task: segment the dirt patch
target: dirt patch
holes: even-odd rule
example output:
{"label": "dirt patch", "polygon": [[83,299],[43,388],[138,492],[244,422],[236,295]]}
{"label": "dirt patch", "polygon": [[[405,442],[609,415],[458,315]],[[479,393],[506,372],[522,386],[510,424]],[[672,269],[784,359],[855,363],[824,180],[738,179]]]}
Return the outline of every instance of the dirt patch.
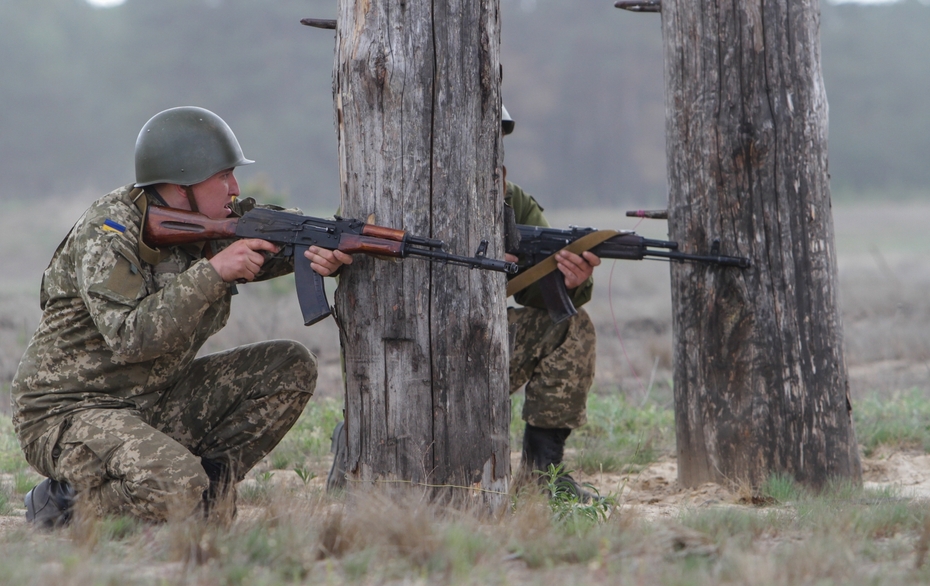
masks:
{"label": "dirt patch", "polygon": [[[683,488],[678,484],[676,460],[669,458],[651,464],[639,472],[623,474],[596,474],[572,473],[577,481],[593,485],[603,495],[616,495],[620,510],[632,512],[648,520],[673,519],[684,509],[718,506],[745,506],[744,495],[718,484],[707,483],[694,488]],[[893,488],[903,497],[930,499],[930,455],[912,452],[891,452],[863,460],[863,478],[866,488]],[[267,480],[270,490],[322,490],[325,480],[325,471],[305,482],[293,471],[278,470]],[[13,508],[5,515],[0,515],[0,535],[6,535],[26,526],[21,502],[11,503]],[[261,507],[239,505],[239,520],[256,518],[261,515]],[[253,478],[240,483],[240,491],[256,488],[257,483]],[[520,452],[512,452],[511,457],[513,469],[519,466]]]}
{"label": "dirt patch", "polygon": [[930,455],[919,453],[894,452],[863,460],[863,478],[865,486],[873,488],[882,488],[889,487],[898,490],[901,496],[924,499],[930,498]]}

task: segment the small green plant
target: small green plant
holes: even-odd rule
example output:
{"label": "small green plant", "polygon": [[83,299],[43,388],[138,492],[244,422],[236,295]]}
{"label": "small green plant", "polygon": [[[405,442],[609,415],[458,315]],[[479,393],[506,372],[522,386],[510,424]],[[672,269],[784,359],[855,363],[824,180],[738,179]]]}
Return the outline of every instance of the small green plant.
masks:
{"label": "small green plant", "polygon": [[298,466],[294,468],[294,471],[302,481],[304,485],[306,485],[317,476],[315,472],[311,471],[304,466]]}
{"label": "small green plant", "polygon": [[610,514],[611,509],[615,503],[613,497],[601,497],[594,485],[586,484],[581,488],[594,494],[595,498],[586,503],[576,491],[571,481],[567,479],[570,473],[561,465],[550,465],[544,476],[545,489],[549,498],[549,507],[555,518],[559,522],[574,528],[583,528],[588,525],[593,525],[599,522],[606,521]]}
{"label": "small green plant", "polygon": [[271,486],[271,481],[275,472],[269,471],[255,473],[254,478],[254,482],[244,482],[239,486],[238,491],[239,496],[244,504],[255,505],[265,504],[268,500]]}

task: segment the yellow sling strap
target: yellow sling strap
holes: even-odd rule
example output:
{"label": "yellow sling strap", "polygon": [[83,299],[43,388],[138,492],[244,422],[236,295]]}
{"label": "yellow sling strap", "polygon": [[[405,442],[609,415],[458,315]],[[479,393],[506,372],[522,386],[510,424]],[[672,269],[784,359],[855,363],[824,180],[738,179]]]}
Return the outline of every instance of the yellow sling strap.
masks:
{"label": "yellow sling strap", "polygon": [[[508,282],[506,293],[508,297],[524,289],[544,276],[557,269],[557,265],[554,254],[515,277]],[[583,252],[588,250],[621,233],[614,230],[598,230],[578,239],[562,249],[579,255]]]}

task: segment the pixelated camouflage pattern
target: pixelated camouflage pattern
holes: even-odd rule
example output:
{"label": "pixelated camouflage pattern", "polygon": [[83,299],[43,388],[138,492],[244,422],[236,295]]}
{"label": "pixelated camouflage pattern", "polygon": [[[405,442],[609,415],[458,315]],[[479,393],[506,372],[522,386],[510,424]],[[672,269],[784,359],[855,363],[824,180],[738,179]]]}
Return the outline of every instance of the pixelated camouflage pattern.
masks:
{"label": "pixelated camouflage pattern", "polygon": [[558,324],[553,323],[547,311],[530,307],[508,308],[508,321],[511,347],[510,374],[511,394],[525,385],[525,399],[522,418],[529,424],[543,428],[578,428],[586,422],[586,399],[594,380],[596,335],[593,323],[585,310],[579,309],[578,314]]}
{"label": "pixelated camouflage pattern", "polygon": [[[156,417],[164,400],[179,388],[189,393],[183,399],[204,409],[203,403],[190,398],[203,393],[219,402],[200,414],[228,413],[234,397],[226,374],[205,375],[192,387],[194,360],[203,343],[227,323],[232,293],[196,246],[172,247],[156,266],[139,260],[138,247],[141,213],[130,197],[132,186],[125,186],[99,199],[85,212],[59,247],[44,274],[40,295],[43,318],[26,351],[12,383],[13,420],[27,459],[39,472],[61,480],[71,475],[57,464],[60,437],[75,438],[81,431],[80,422],[84,412],[131,413],[145,421],[146,414]],[[293,270],[292,259],[273,259],[263,267],[262,277],[267,278]],[[256,462],[261,457],[242,453],[242,447],[232,449],[234,457]],[[312,393],[314,380],[304,380],[302,396]],[[216,422],[202,419],[198,423],[212,429]],[[257,422],[237,424],[244,430]],[[277,407],[266,406],[270,413],[280,411]],[[242,439],[243,445],[254,446],[251,440]],[[259,441],[257,451],[265,450]]]}
{"label": "pixelated camouflage pattern", "polygon": [[96,515],[127,514],[154,521],[189,515],[198,508],[209,482],[200,458],[225,464],[237,481],[277,445],[300,415],[313,393],[317,372],[316,360],[303,345],[288,341],[270,341],[245,346],[195,359],[180,384],[166,391],[155,405],[143,411],[120,409],[97,409],[80,411],[71,416],[54,449],[50,469],[41,472],[72,484],[82,505]]}
{"label": "pixelated camouflage pattern", "polygon": [[[586,423],[586,398],[594,379],[596,335],[592,320],[581,307],[591,299],[593,292],[593,276],[584,283],[568,293],[579,313],[560,324],[553,324],[546,310],[538,284],[532,285],[515,296],[514,300],[525,307],[508,309],[511,350],[510,372],[511,394],[526,385],[523,419],[532,425],[544,428],[576,428]],[[517,224],[549,227],[542,208],[535,199],[509,180],[506,184],[505,202],[513,207]]]}

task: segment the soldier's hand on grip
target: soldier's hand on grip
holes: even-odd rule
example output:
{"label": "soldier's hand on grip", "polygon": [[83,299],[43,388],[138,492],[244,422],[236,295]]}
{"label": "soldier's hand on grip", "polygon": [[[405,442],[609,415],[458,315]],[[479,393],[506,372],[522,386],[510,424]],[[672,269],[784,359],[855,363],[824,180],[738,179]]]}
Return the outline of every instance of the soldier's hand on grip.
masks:
{"label": "soldier's hand on grip", "polygon": [[559,271],[562,272],[565,278],[565,285],[567,289],[573,289],[579,286],[587,280],[593,273],[594,267],[599,265],[601,262],[599,257],[589,251],[583,252],[583,257],[571,252],[562,250],[556,254],[556,260]]}
{"label": "soldier's hand on grip", "polygon": [[248,238],[236,241],[212,257],[209,261],[220,276],[225,282],[252,281],[260,270],[266,258],[262,253],[263,250],[275,255],[279,250],[278,246],[265,240]]}

